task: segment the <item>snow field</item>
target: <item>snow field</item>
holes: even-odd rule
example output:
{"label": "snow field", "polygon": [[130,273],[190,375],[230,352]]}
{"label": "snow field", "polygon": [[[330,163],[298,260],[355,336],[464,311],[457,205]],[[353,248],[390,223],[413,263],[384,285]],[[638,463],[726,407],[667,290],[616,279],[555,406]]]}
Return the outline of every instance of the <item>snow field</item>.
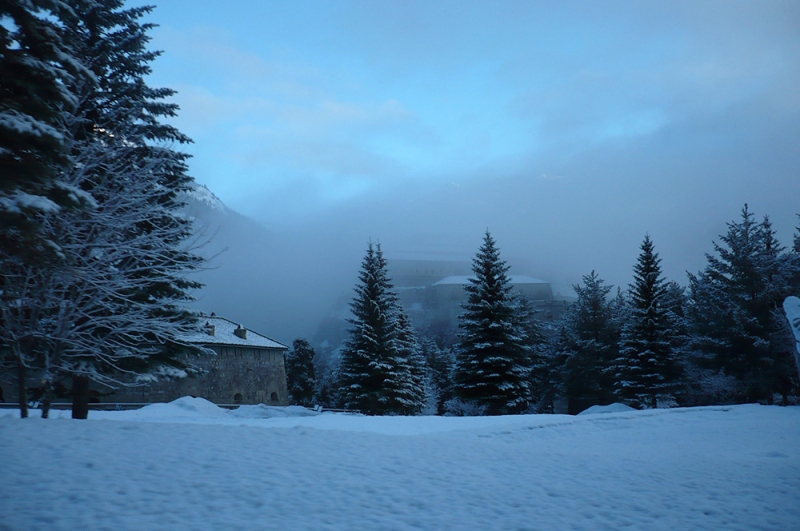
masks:
{"label": "snow field", "polygon": [[368,417],[251,406],[228,413],[200,399],[183,399],[130,412],[92,412],[90,421],[17,419],[10,412],[0,418],[0,437],[6,481],[0,483],[0,530],[286,529],[307,530],[572,529],[576,530],[665,529],[787,530],[800,528],[800,407],[743,406],[624,412],[572,417],[555,415],[463,418],[413,417]]}

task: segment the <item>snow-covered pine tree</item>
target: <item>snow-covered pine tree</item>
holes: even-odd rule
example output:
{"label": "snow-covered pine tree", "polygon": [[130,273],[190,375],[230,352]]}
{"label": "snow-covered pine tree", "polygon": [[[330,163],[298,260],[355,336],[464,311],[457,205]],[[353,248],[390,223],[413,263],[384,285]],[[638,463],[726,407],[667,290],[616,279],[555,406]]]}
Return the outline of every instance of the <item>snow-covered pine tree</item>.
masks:
{"label": "snow-covered pine tree", "polygon": [[427,375],[429,408],[433,414],[442,415],[446,413],[445,403],[453,398],[453,389],[452,374],[455,362],[452,348],[441,348],[432,338],[428,337],[421,342],[421,351],[425,361]]}
{"label": "snow-covered pine tree", "polygon": [[396,325],[397,329],[392,364],[395,368],[391,377],[387,378],[384,383],[385,400],[397,404],[396,411],[408,415],[419,414],[425,406],[426,399],[425,380],[425,365],[417,339],[410,320],[403,308],[398,305]]}
{"label": "snow-covered pine tree", "polygon": [[461,333],[454,374],[454,396],[463,402],[485,409],[486,413],[492,415],[520,413],[527,409],[530,395],[529,372],[530,346],[523,327],[515,313],[516,307],[507,274],[509,267],[501,260],[494,240],[487,229],[483,243],[473,261],[474,276],[465,288],[467,295],[464,311],[459,317]]}
{"label": "snow-covered pine tree", "polygon": [[344,406],[349,409],[356,409],[366,414],[376,415],[393,414],[407,414],[419,411],[422,405],[417,396],[407,352],[402,352],[409,345],[408,338],[403,338],[399,324],[400,314],[398,298],[388,277],[387,263],[378,244],[369,243],[355,291],[356,295],[350,305],[354,317],[348,320],[351,325],[348,339],[342,351],[339,369],[339,392]]}
{"label": "snow-covered pine tree", "polygon": [[336,408],[341,408],[343,405],[340,400],[338,389],[339,380],[337,367],[336,369],[324,365],[315,369],[317,378],[314,393],[316,404],[323,407]]}
{"label": "snow-covered pine tree", "polygon": [[552,346],[554,369],[554,386],[563,394],[584,404],[607,404],[613,401],[614,391],[613,365],[619,355],[619,320],[614,302],[609,295],[614,286],[606,285],[596,272],[582,276],[582,283],[573,286],[577,296],[576,302],[572,303],[562,317],[558,332],[553,341]]}
{"label": "snow-covered pine tree", "polygon": [[91,83],[91,76],[64,45],[60,3],[41,0],[11,0],[0,3],[0,107],[0,271],[0,342],[11,355],[3,362],[14,366],[19,383],[20,413],[23,418],[27,416],[26,373],[37,365],[38,330],[28,326],[28,317],[38,319],[38,310],[28,311],[33,300],[20,290],[39,280],[36,273],[15,277],[13,273],[30,267],[61,262],[64,253],[45,225],[47,216],[68,209],[84,208],[90,204],[90,198],[62,180],[62,172],[70,163],[60,116],[74,109],[77,102],[66,86],[81,79]]}
{"label": "snow-covered pine tree", "polygon": [[[70,48],[76,51],[98,80],[96,86],[78,85],[72,88],[81,101],[76,113],[64,116],[73,140],[71,150],[78,170],[70,176],[78,187],[91,193],[98,205],[91,215],[67,222],[67,235],[77,243],[76,253],[84,263],[100,254],[117,274],[106,297],[95,301],[95,308],[87,308],[95,323],[82,337],[83,344],[92,348],[73,349],[63,371],[73,376],[76,417],[85,416],[88,380],[114,383],[113,374],[138,375],[139,380],[182,373],[183,368],[173,356],[186,347],[177,344],[174,337],[194,327],[195,317],[180,303],[189,299],[188,290],[199,286],[185,275],[200,266],[202,260],[190,251],[187,241],[191,234],[191,221],[181,214],[180,192],[187,190],[192,180],[187,173],[187,154],[176,151],[174,145],[191,141],[172,126],[161,123],[162,118],[175,116],[177,105],[163,101],[175,91],[152,88],[143,80],[158,52],[147,50],[148,32],[153,26],[139,21],[152,7],[124,9],[122,0],[76,0],[71,11],[76,17],[67,25]],[[102,234],[95,227],[103,217],[122,221],[110,224]],[[127,212],[128,216],[108,216],[113,212]],[[103,155],[97,158],[98,145]]]}
{"label": "snow-covered pine tree", "polygon": [[381,401],[385,373],[389,368],[387,358],[394,341],[396,332],[393,309],[397,302],[387,275],[386,263],[379,246],[369,242],[359,275],[359,284],[355,287],[356,295],[350,305],[354,317],[347,320],[351,325],[349,332],[350,336],[342,352],[339,368],[339,390],[345,407],[359,410],[366,414],[385,414]]}
{"label": "snow-covered pine tree", "polygon": [[67,207],[81,206],[85,198],[60,179],[62,169],[69,161],[64,135],[60,127],[61,112],[73,110],[77,102],[66,86],[87,75],[63,43],[63,33],[56,2],[41,0],[7,0],[0,4],[0,77],[0,169],[0,251],[3,257],[15,257],[30,261],[50,260],[59,255],[59,249],[42,227],[42,219],[45,214]]}
{"label": "snow-covered pine tree", "polygon": [[740,386],[730,392],[736,401],[772,400],[772,393],[788,394],[797,383],[793,380],[792,354],[786,335],[784,322],[780,314],[780,306],[785,297],[791,294],[790,277],[784,269],[784,250],[778,243],[768,218],[761,223],[756,222],[753,215],[745,204],[739,222],[728,223],[728,232],[720,237],[722,244],[713,243],[717,256],[707,255],[708,263],[704,271],[695,276],[690,274],[690,301],[688,314],[692,340],[692,349],[697,353],[695,361],[721,374],[733,376]]}
{"label": "snow-covered pine tree", "polygon": [[524,333],[525,345],[528,350],[528,359],[526,363],[528,370],[528,378],[531,408],[536,411],[549,411],[549,361],[546,351],[547,341],[543,332],[541,324],[536,315],[538,312],[529,298],[520,292],[512,293],[512,297],[515,309],[515,317]]}
{"label": "snow-covered pine tree", "polygon": [[689,273],[689,298],[687,306],[688,344],[685,356],[687,383],[691,405],[705,405],[731,402],[746,394],[745,386],[722,368],[718,355],[728,350],[729,346],[723,334],[718,333],[716,327],[730,318],[728,297],[722,283],[713,281],[707,271],[701,271],[696,275]]}
{"label": "snow-covered pine tree", "polygon": [[315,351],[308,341],[299,337],[293,343],[293,348],[287,355],[286,360],[287,386],[291,401],[295,404],[309,407],[313,405],[316,380],[314,361]]}
{"label": "snow-covered pine tree", "polygon": [[629,291],[630,317],[623,327],[620,353],[615,366],[615,391],[619,398],[635,406],[656,408],[659,396],[671,397],[680,388],[682,370],[674,348],[674,325],[668,304],[666,283],[662,276],[659,257],[650,238],[647,234],[641,246],[641,252],[634,268],[634,281]]}
{"label": "snow-covered pine tree", "polygon": [[64,78],[62,87],[77,105],[63,107],[58,121],[68,160],[58,176],[75,197],[84,198],[94,207],[83,210],[50,210],[42,218],[48,234],[58,245],[61,260],[28,267],[20,263],[5,279],[17,289],[12,296],[23,303],[16,314],[36,338],[28,347],[34,354],[46,388],[52,388],[54,378],[73,376],[74,417],[83,418],[87,415],[89,379],[111,385],[132,379],[186,374],[173,355],[189,346],[179,345],[174,338],[193,328],[195,317],[180,304],[197,284],[186,279],[186,274],[200,265],[202,260],[188,249],[192,222],[180,213],[179,193],[190,185],[185,155],[174,150],[173,145],[190,141],[173,127],[159,123],[161,118],[174,115],[176,106],[162,101],[174,91],[150,88],[143,79],[157,53],[146,51],[148,25],[138,21],[150,8],[123,9],[121,0],[77,0],[70,5],[53,3],[61,20],[60,45],[80,59],[74,68],[89,75]]}

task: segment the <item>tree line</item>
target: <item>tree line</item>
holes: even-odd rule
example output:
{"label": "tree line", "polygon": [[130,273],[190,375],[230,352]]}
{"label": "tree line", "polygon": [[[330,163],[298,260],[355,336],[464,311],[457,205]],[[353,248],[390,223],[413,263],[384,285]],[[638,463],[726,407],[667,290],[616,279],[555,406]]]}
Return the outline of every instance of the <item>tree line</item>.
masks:
{"label": "tree line", "polygon": [[194,327],[196,318],[180,304],[189,299],[189,290],[199,286],[185,276],[202,265],[202,259],[191,250],[192,224],[181,212],[180,194],[191,185],[186,155],[176,149],[191,139],[161,120],[174,116],[178,106],[165,100],[175,91],[151,87],[144,81],[158,52],[146,50],[152,25],[140,21],[153,7],[123,8],[123,0],[6,0],[0,4],[0,255],[0,357],[5,369],[16,372],[21,415],[27,417],[28,376],[35,373],[45,418],[52,398],[60,392],[73,396],[73,417],[87,418],[90,380],[106,385],[144,383],[154,378],[186,375],[187,368],[173,357],[178,351],[187,349],[176,338]]}
{"label": "tree line", "polygon": [[768,216],[759,222],[745,204],[739,219],[729,223],[702,271],[688,274],[688,289],[664,278],[653,240],[645,234],[633,272],[633,282],[624,290],[609,285],[593,270],[574,286],[577,298],[562,315],[553,334],[546,335],[530,300],[513,291],[496,243],[488,230],[472,265],[473,275],[465,289],[467,297],[458,320],[458,341],[448,347],[429,337],[417,337],[394,291],[380,246],[369,244],[351,306],[349,337],[341,351],[339,367],[315,380],[313,369],[314,350],[306,340],[298,340],[288,357],[289,389],[295,402],[307,405],[317,402],[370,414],[413,414],[490,415],[553,411],[557,401],[567,402],[571,413],[592,405],[622,402],[637,408],[647,408],[753,402],[786,404],[797,399],[800,386],[793,356],[795,340],[781,308],[785,298],[800,292],[800,227],[789,250],[780,245]]}

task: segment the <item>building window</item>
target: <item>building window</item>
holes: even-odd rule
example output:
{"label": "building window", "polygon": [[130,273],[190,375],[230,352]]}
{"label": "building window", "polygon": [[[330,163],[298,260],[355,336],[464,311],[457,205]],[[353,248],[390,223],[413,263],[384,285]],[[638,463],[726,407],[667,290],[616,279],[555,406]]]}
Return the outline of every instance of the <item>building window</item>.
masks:
{"label": "building window", "polygon": [[270,401],[273,402],[278,402],[278,396],[277,392],[272,392],[270,395]]}
{"label": "building window", "polygon": [[240,393],[236,393],[234,396],[234,403],[237,404],[242,404],[243,398],[242,394]]}

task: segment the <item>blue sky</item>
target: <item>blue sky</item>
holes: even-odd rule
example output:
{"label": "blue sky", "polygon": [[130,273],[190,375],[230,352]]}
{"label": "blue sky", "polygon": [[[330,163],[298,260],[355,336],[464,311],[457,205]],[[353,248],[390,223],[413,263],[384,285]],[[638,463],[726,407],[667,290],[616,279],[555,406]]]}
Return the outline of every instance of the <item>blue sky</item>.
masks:
{"label": "blue sky", "polygon": [[252,1],[164,0],[147,19],[161,25],[153,31],[153,47],[165,52],[155,63],[151,84],[177,89],[181,113],[174,123],[193,139],[191,171],[229,206],[278,230],[304,231],[328,242],[335,233],[340,247],[362,249],[369,238],[382,240],[386,249],[441,248],[472,253],[488,226],[503,248],[529,265],[526,273],[570,284],[593,268],[614,283],[625,285],[643,235],[650,232],[671,276],[701,267],[712,242],[747,201],[758,215],[770,214],[783,241],[789,243],[800,203],[800,3],[793,1],[514,2],[466,1]]}

